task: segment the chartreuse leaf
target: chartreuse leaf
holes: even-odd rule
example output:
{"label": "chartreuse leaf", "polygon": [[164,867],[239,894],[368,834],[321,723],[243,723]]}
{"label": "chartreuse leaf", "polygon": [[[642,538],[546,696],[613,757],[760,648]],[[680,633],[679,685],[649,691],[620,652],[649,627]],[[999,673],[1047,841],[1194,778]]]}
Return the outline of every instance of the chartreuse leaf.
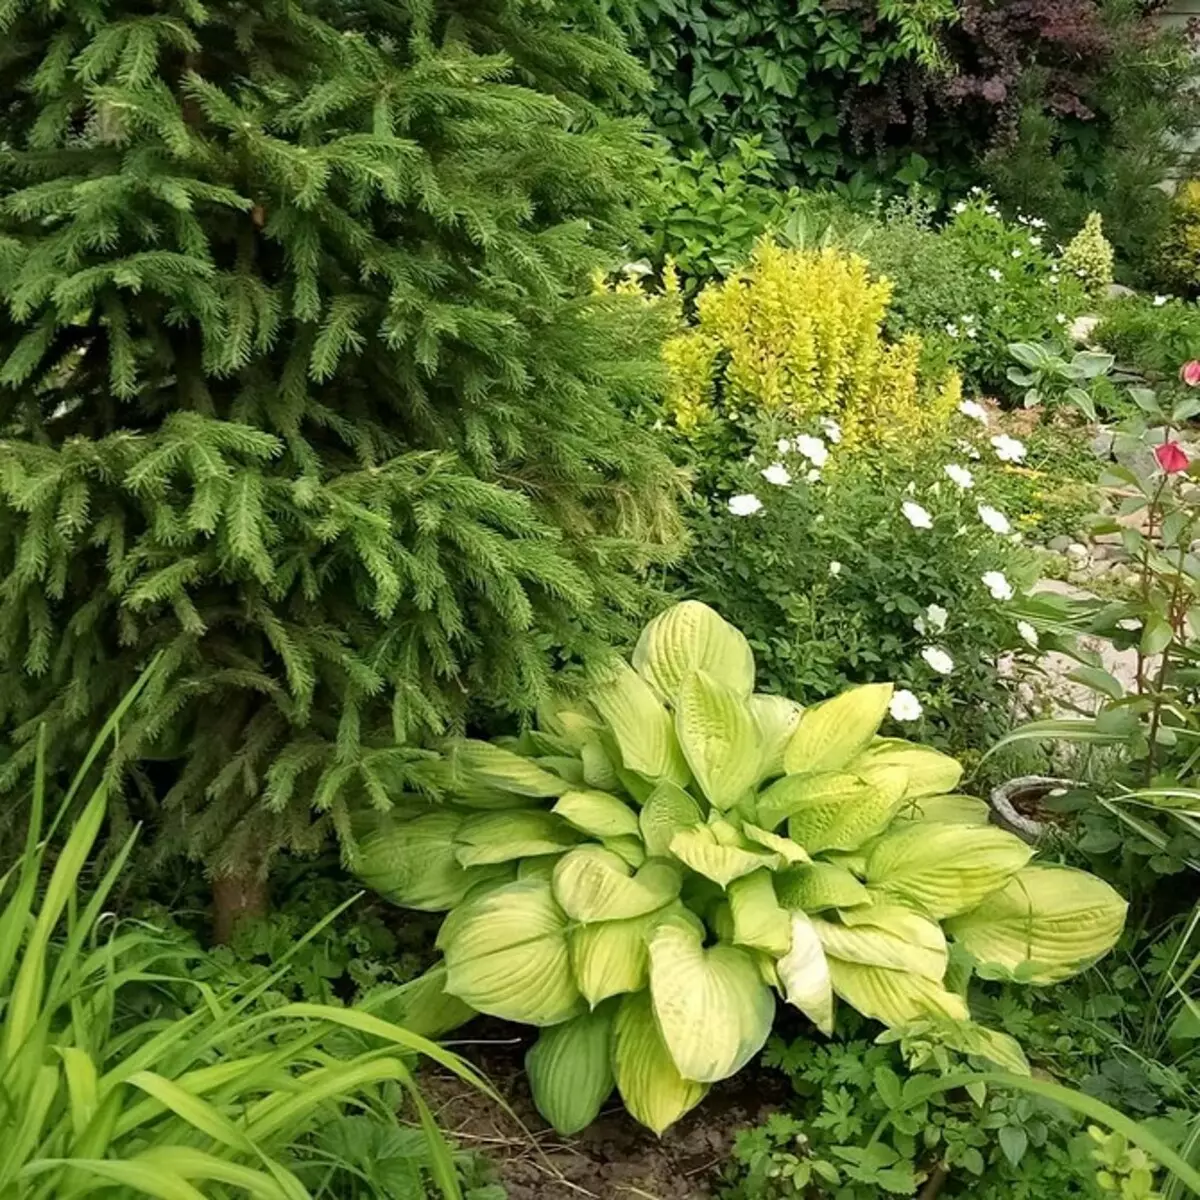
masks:
{"label": "chartreuse leaf", "polygon": [[867,880],[873,887],[937,920],[971,910],[1029,862],[1033,851],[1018,838],[1002,830],[988,827],[907,823],[888,832],[873,845],[867,857]]}
{"label": "chartreuse leaf", "polygon": [[684,1079],[676,1066],[659,1031],[649,991],[643,991],[623,997],[614,1022],[613,1065],[617,1087],[627,1109],[637,1121],[659,1134],[700,1103],[708,1090],[708,1085]]}
{"label": "chartreuse leaf", "polygon": [[658,922],[678,908],[669,907],[634,918],[575,926],[569,933],[569,944],[572,967],[579,991],[593,1008],[608,997],[640,990],[647,986],[649,975],[648,939]]}
{"label": "chartreuse leaf", "polygon": [[948,991],[939,983],[914,973],[850,962],[827,955],[832,985],[835,993],[863,1015],[891,1026],[903,1025],[926,1018],[947,1018],[966,1021],[969,1017],[966,1001],[957,995]]}
{"label": "chartreuse leaf", "polygon": [[561,1134],[570,1135],[580,1132],[595,1119],[614,1086],[612,1067],[612,1037],[615,1005],[605,1005],[562,1024],[542,1030],[537,1041],[526,1055],[525,1063],[534,1101],[541,1115]]}
{"label": "chartreuse leaf", "polygon": [[788,913],[780,906],[774,890],[771,871],[760,869],[731,882],[727,888],[733,923],[733,943],[752,949],[760,950],[777,957],[787,952],[791,942],[791,929]]}
{"label": "chartreuse leaf", "polygon": [[540,855],[559,853],[581,841],[579,834],[557,816],[541,810],[523,810],[510,812],[483,813],[466,818],[459,827],[456,838],[456,855],[461,865],[467,867],[507,862]]}
{"label": "chartreuse leaf", "polygon": [[963,767],[956,759],[933,749],[899,739],[877,739],[846,769],[862,773],[873,767],[893,767],[903,769],[908,775],[908,785],[903,794],[906,799],[951,792],[958,786],[963,774]]}
{"label": "chartreuse leaf", "polygon": [[989,823],[990,809],[986,801],[965,795],[951,794],[912,798],[906,797],[896,815],[895,821],[930,822],[950,824],[985,826]]}
{"label": "chartreuse leaf", "polygon": [[829,967],[823,947],[811,919],[801,912],[792,912],[790,920],[791,941],[788,952],[776,964],[776,970],[787,1002],[804,1012],[824,1035],[832,1035],[834,1024],[834,1000]]}
{"label": "chartreuse leaf", "polygon": [[624,768],[655,781],[667,779],[685,786],[690,776],[676,737],[671,714],[640,675],[623,662],[614,677],[596,689],[593,695],[595,706],[606,722],[618,748]]}
{"label": "chartreuse leaf", "polygon": [[643,806],[639,815],[639,827],[648,854],[652,857],[662,857],[670,853],[670,843],[675,834],[685,829],[702,824],[703,815],[697,802],[685,791],[676,784],[665,782],[658,785]]}
{"label": "chartreuse leaf", "polygon": [[553,893],[560,907],[572,920],[584,923],[634,918],[663,907],[678,896],[682,880],[681,872],[675,864],[664,860],[651,860],[634,875],[626,862],[613,852],[597,846],[583,846],[570,851],[559,860],[553,875]]}
{"label": "chartreuse leaf", "polygon": [[1034,984],[1052,984],[1080,971],[1112,948],[1124,927],[1128,904],[1105,882],[1083,871],[1057,866],[1030,865],[1015,873],[1001,889],[986,896],[978,906],[947,923],[947,931],[977,960],[982,973]]}
{"label": "chartreuse leaf", "polygon": [[632,868],[636,870],[645,864],[647,857],[644,845],[640,836],[624,836],[626,837],[608,838],[602,839],[602,844],[604,848],[616,854]]}
{"label": "chartreuse leaf", "polygon": [[563,779],[537,766],[531,759],[488,742],[461,738],[453,747],[452,760],[458,769],[478,783],[517,795],[533,798],[545,798],[561,795],[569,787]]}
{"label": "chartreuse leaf", "polygon": [[639,835],[638,814],[616,797],[607,793],[598,791],[569,791],[559,798],[551,810],[575,828],[596,838],[612,838]]}
{"label": "chartreuse leaf", "polygon": [[[894,786],[886,787],[846,773],[824,773],[785,777],[768,788],[759,799],[758,813],[762,826],[774,826],[783,815],[787,817],[789,837],[812,854],[827,850],[853,850],[886,828],[901,802],[901,792]],[[882,783],[903,786],[903,781],[889,778]]]}
{"label": "chartreuse leaf", "polygon": [[439,938],[447,967],[446,991],[479,1011],[501,1018],[541,1026],[555,1025],[578,1014],[584,1006],[571,971],[567,938],[568,920],[546,883],[533,880],[508,884],[464,903],[447,922],[451,933]]}
{"label": "chartreuse leaf", "polygon": [[786,909],[813,913],[831,909],[847,909],[860,905],[870,905],[872,901],[871,893],[850,871],[839,865],[822,862],[815,862],[810,865],[802,865],[778,873],[776,877],[776,891],[781,903]]}
{"label": "chartreuse leaf", "polygon": [[848,910],[843,916],[843,923],[814,919],[814,926],[828,955],[844,961],[911,972],[940,983],[945,975],[947,964],[947,949],[945,937],[939,925],[901,906],[882,904]]}
{"label": "chartreuse leaf", "polygon": [[744,837],[755,844],[778,854],[783,862],[791,865],[808,863],[812,861],[806,850],[790,839],[770,832],[750,823],[742,822],[742,832]]}
{"label": "chartreuse leaf", "polygon": [[806,710],[784,753],[784,767],[788,774],[826,773],[840,771],[869,746],[886,714],[893,690],[893,684],[864,684]]}
{"label": "chartreuse leaf", "polygon": [[444,964],[432,968],[416,979],[391,992],[386,992],[386,1000],[381,998],[372,1009],[376,1014],[420,1036],[435,1039],[459,1027],[477,1015],[476,1010],[445,991],[447,974]]}
{"label": "chartreuse leaf", "polygon": [[763,867],[774,870],[781,864],[779,855],[764,851],[755,851],[723,843],[710,825],[703,825],[677,833],[670,842],[670,853],[693,870],[726,888],[731,881]]}
{"label": "chartreuse leaf", "polygon": [[676,731],[682,751],[702,793],[717,808],[728,811],[757,783],[760,774],[761,756],[758,727],[744,698],[702,671],[694,671],[684,678],[677,695],[675,714]]}
{"label": "chartreuse leaf", "polygon": [[734,1075],[761,1049],[770,1032],[775,1005],[770,992],[761,979],[753,957],[743,949],[721,944],[705,949],[702,934],[691,921],[670,917],[659,924],[650,938],[650,988],[654,1012],[670,1055],[682,1076],[701,1082],[713,1082]]}
{"label": "chartreuse leaf", "polygon": [[354,871],[365,884],[396,904],[423,911],[440,911],[449,909],[462,900],[476,875],[465,869],[456,856],[455,837],[464,820],[461,814],[438,810],[409,820],[393,820],[385,814],[372,821],[367,832],[359,835]]}
{"label": "chartreuse leaf", "polygon": [[760,780],[771,778],[783,774],[785,750],[799,724],[803,709],[800,705],[784,697],[766,694],[755,694],[750,697],[748,703],[759,733],[761,752]]}
{"label": "chartreuse leaf", "polygon": [[685,601],[666,610],[647,624],[632,655],[633,666],[665,702],[674,702],[687,675],[693,671],[702,671],[740,697],[746,698],[754,687],[755,668],[752,651],[744,635],[707,606],[695,601]]}

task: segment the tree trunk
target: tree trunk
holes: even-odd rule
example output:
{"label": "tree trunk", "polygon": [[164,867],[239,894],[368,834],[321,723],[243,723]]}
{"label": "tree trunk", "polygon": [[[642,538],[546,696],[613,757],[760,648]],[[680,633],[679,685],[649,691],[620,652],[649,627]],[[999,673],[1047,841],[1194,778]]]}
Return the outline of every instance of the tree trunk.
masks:
{"label": "tree trunk", "polygon": [[213,897],[214,913],[213,938],[215,944],[229,944],[237,928],[245,919],[264,916],[268,910],[268,898],[267,878],[263,871],[253,868],[248,868],[238,872],[228,872],[215,876],[213,883]]}

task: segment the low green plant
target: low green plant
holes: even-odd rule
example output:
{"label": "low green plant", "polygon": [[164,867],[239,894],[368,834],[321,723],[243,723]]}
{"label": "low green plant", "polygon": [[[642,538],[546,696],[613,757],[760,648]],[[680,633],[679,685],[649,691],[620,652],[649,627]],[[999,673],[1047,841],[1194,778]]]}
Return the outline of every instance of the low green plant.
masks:
{"label": "low green plant", "polygon": [[1102,309],[1102,319],[1093,334],[1095,340],[1114,355],[1120,366],[1138,372],[1154,385],[1174,381],[1180,364],[1192,357],[1200,343],[1200,308],[1195,303],[1163,295],[1151,297],[1136,295],[1115,298]]}
{"label": "low green plant", "polygon": [[[98,1195],[218,1200],[248,1194],[268,1200],[363,1195],[416,1200],[431,1186],[443,1197],[462,1198],[458,1166],[415,1082],[411,1058],[421,1053],[491,1095],[488,1086],[462,1060],[415,1033],[364,1011],[311,1004],[268,1005],[264,999],[287,962],[250,985],[214,985],[193,969],[200,950],[141,922],[118,922],[104,910],[129,856],[135,834],[114,850],[104,874],[87,886],[89,858],[106,819],[107,785],[86,792],[103,747],[134,699],[132,692],[109,722],[65,794],[48,833],[44,747],[39,751],[25,850],[0,881],[0,1075],[4,1100],[0,1113],[0,1195],[25,1200]],[[409,1138],[408,1191],[387,1186],[361,1190],[371,1161],[333,1150],[332,1132],[349,1112],[363,1113],[376,1129]],[[408,1104],[420,1119],[417,1134],[402,1134],[394,1114]],[[50,849],[58,823],[78,813],[61,845]]]}
{"label": "low green plant", "polygon": [[635,1118],[659,1132],[701,1101],[710,1084],[734,1074],[764,1045],[773,1024],[776,991],[827,1035],[835,1029],[835,999],[892,1028],[928,1022],[947,1044],[1023,1071],[1026,1062],[1016,1042],[973,1023],[963,995],[947,977],[950,937],[960,961],[990,975],[1044,985],[1067,977],[1111,948],[1122,927],[1126,904],[1106,884],[1079,871],[1030,863],[1032,850],[1010,834],[988,826],[986,805],[955,793],[963,768],[946,754],[877,733],[894,697],[890,683],[860,687],[805,710],[784,697],[755,693],[754,657],[745,636],[701,603],[668,608],[646,627],[631,660],[576,700],[547,702],[536,730],[498,743],[464,740],[450,751],[447,806],[402,801],[393,814],[365,818],[357,869],[368,884],[405,907],[450,911],[437,940],[445,960],[433,983],[472,1009],[543,1029],[527,1060],[533,1095],[543,1115],[565,1133],[588,1125],[615,1086]]}
{"label": "low green plant", "polygon": [[1092,392],[1098,381],[1106,378],[1113,368],[1115,360],[1113,355],[1080,349],[1067,357],[1067,348],[1061,341],[1052,339],[1041,343],[1013,343],[1008,349],[1019,365],[1009,366],[1008,380],[1025,390],[1024,407],[1044,406],[1048,408],[1065,404],[1072,404],[1091,422],[1097,421],[1097,407]]}

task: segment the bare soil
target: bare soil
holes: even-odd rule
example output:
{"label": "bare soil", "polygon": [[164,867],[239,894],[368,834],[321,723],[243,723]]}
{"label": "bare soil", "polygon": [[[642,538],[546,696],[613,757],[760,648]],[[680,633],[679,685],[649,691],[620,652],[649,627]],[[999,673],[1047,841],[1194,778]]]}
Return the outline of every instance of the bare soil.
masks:
{"label": "bare soil", "polygon": [[785,1101],[789,1089],[780,1076],[750,1068],[713,1089],[701,1105],[658,1139],[624,1112],[616,1093],[597,1121],[580,1135],[566,1139],[548,1127],[533,1105],[523,1070],[523,1056],[532,1040],[524,1030],[498,1023],[476,1022],[466,1029],[467,1038],[449,1045],[484,1071],[515,1114],[516,1119],[451,1075],[431,1072],[422,1075],[422,1087],[443,1129],[463,1147],[484,1153],[494,1164],[511,1200],[707,1200],[715,1195],[717,1180],[738,1130],[756,1124]]}

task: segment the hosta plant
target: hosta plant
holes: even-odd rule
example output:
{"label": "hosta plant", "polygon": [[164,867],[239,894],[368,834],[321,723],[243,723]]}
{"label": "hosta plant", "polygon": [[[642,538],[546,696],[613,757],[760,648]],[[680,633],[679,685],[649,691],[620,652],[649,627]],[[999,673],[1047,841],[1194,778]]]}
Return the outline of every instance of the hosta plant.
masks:
{"label": "hosta plant", "polygon": [[472,1009],[542,1029],[526,1063],[541,1113],[564,1133],[586,1127],[615,1087],[636,1119],[660,1132],[698,1103],[710,1085],[737,1072],[759,1051],[770,1032],[778,1000],[796,1006],[827,1036],[834,1032],[836,999],[891,1027],[934,1020],[954,1044],[1020,1071],[1025,1059],[1012,1039],[972,1024],[963,992],[968,969],[946,981],[950,955],[983,974],[1041,985],[1062,979],[1109,950],[1122,928],[1126,904],[1105,884],[1080,871],[1030,864],[1031,849],[988,823],[985,804],[956,792],[962,772],[958,762],[934,750],[878,734],[892,696],[892,685],[864,685],[804,711],[784,697],[756,694],[753,654],[741,633],[704,605],[688,601],[665,611],[647,626],[628,665],[584,700],[545,705],[538,728],[515,740],[459,742],[446,760],[448,804],[399,806],[361,833],[359,869],[366,882],[405,907],[449,911],[437,941],[444,957],[433,978],[463,1019]]}

